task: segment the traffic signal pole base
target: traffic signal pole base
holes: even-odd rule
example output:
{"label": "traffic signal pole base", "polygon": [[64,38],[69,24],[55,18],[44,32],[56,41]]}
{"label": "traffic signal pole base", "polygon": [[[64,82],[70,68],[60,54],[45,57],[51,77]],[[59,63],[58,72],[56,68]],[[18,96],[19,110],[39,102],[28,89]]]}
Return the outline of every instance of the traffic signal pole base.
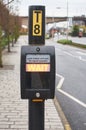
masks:
{"label": "traffic signal pole base", "polygon": [[29,123],[28,127],[29,125],[29,130],[44,130],[44,101],[42,102],[34,102],[31,100],[29,100]]}

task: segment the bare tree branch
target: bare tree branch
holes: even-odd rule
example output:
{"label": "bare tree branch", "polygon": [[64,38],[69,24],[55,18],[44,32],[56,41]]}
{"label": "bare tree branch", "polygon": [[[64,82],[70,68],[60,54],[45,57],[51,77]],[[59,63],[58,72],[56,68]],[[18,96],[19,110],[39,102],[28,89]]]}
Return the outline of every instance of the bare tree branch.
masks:
{"label": "bare tree branch", "polygon": [[15,0],[10,0],[12,1],[7,1],[9,2],[4,5],[6,6],[13,2]]}

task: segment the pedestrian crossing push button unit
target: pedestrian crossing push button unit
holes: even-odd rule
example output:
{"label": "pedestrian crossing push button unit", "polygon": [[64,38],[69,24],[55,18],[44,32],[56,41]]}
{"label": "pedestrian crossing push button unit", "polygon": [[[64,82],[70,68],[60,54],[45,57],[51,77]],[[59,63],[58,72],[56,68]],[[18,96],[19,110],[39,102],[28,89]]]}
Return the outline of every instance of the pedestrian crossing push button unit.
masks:
{"label": "pedestrian crossing push button unit", "polygon": [[21,98],[24,99],[49,99],[54,98],[55,84],[55,48],[51,46],[23,46],[21,50]]}

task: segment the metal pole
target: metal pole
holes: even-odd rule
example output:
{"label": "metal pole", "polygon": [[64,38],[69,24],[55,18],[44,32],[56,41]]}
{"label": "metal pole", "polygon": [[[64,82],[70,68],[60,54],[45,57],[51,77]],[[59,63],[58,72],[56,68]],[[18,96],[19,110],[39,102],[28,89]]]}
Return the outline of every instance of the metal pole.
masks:
{"label": "metal pole", "polygon": [[29,100],[29,125],[27,126],[29,126],[28,130],[44,130],[44,101],[42,102],[34,102],[31,100]]}
{"label": "metal pole", "polygon": [[[56,9],[61,9],[61,7],[56,7]],[[59,39],[59,31],[58,33],[58,41]]]}
{"label": "metal pole", "polygon": [[67,41],[68,39],[68,0],[67,1],[67,36],[66,34],[67,37]]}
{"label": "metal pole", "polygon": [[53,25],[52,30],[52,38],[54,38],[54,17],[53,15],[52,20]]}
{"label": "metal pole", "polygon": [[[44,45],[45,43],[45,6],[30,6],[29,9],[29,44],[32,45],[36,46],[39,45]],[[30,99],[29,102],[29,123],[28,127],[29,125],[29,130],[44,130],[44,100],[42,99],[37,98],[35,99]],[[39,95],[36,96],[39,97]]]}

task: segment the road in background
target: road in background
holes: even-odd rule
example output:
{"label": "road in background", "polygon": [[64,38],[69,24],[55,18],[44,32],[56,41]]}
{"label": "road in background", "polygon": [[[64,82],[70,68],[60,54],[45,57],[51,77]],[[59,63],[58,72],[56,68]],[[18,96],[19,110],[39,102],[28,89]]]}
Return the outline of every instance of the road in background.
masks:
{"label": "road in background", "polygon": [[[74,37],[68,36],[69,41],[70,40],[72,40],[72,42],[73,42],[86,45],[86,37]],[[56,41],[61,39],[65,39],[68,37],[66,35],[55,35],[53,39],[55,40],[53,41]]]}
{"label": "road in background", "polygon": [[54,45],[56,50],[56,75],[57,73],[56,80],[56,97],[57,97],[60,104],[62,108],[62,109],[66,116],[72,128],[72,130],[86,130],[86,50],[84,50],[72,47],[66,45],[62,45],[58,44],[52,40],[48,40],[47,43],[47,45]]}
{"label": "road in background", "polygon": [[56,97],[57,97],[60,104],[62,108],[62,109],[66,116],[72,128],[72,130],[86,130],[86,77],[86,50],[68,46],[69,45],[62,45],[58,44],[53,40],[55,39],[51,39],[46,41],[46,45],[54,45],[56,50]]}

